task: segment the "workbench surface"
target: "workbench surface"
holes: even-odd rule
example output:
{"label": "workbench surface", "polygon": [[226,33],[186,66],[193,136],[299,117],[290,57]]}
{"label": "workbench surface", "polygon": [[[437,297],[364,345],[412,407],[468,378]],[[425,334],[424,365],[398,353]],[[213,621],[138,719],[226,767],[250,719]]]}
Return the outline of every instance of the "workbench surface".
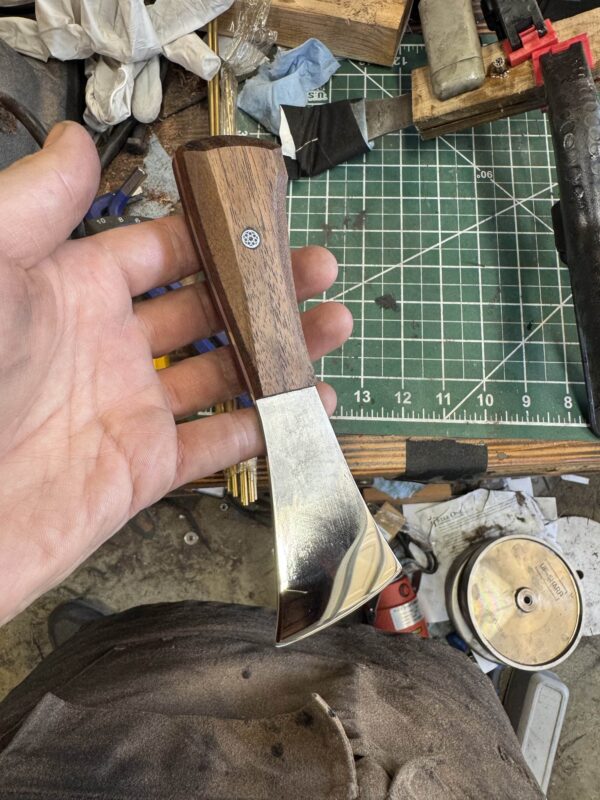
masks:
{"label": "workbench surface", "polygon": [[[344,348],[321,361],[318,376],[332,383],[340,397],[333,424],[339,434],[374,434],[596,441],[585,424],[585,393],[567,269],[557,258],[551,224],[551,205],[558,199],[550,137],[543,112],[533,112],[424,142],[414,129],[381,138],[367,156],[316,178],[293,182],[288,192],[291,245],[322,244],[331,248],[340,262],[339,280],[326,296],[347,303],[355,318],[354,334]],[[395,70],[348,61],[311,102],[362,96],[374,98],[410,90],[410,70],[426,61],[423,47],[414,36],[402,45]],[[255,134],[257,128],[244,118],[240,126]]]}

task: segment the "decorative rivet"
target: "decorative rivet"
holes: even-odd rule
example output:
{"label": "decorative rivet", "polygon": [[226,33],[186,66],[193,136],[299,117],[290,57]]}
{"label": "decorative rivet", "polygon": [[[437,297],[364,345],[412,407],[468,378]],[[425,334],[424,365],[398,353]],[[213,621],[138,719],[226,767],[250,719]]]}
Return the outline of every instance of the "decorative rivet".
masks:
{"label": "decorative rivet", "polygon": [[243,245],[249,249],[255,249],[259,247],[261,243],[261,239],[259,233],[255,230],[251,228],[246,228],[243,232],[241,236],[241,240]]}

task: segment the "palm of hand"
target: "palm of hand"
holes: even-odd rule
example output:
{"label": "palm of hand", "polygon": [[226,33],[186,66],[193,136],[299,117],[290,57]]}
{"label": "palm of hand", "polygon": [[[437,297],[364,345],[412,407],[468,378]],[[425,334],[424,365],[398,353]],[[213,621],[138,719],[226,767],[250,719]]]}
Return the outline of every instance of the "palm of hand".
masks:
{"label": "palm of hand", "polygon": [[[188,360],[159,373],[154,370],[152,358],[222,328],[203,285],[190,286],[159,299],[132,304],[132,296],[195,272],[198,267],[182,219],[170,218],[77,241],[63,241],[84,213],[97,189],[97,161],[91,141],[77,125],[57,127],[43,152],[5,171],[0,180],[0,210],[8,221],[17,199],[40,191],[38,206],[22,211],[0,236],[0,400],[0,556],[5,586],[0,601],[0,620],[8,618],[61,579],[132,516],[176,486],[262,452],[262,440],[255,412],[247,410],[176,425],[175,418],[239,394],[240,388],[229,348]],[[349,316],[342,306],[327,303],[306,313],[303,322],[309,350],[314,358],[339,345],[349,333]],[[334,261],[315,247],[296,254],[294,268],[299,298],[327,288],[335,276]],[[333,393],[324,391],[324,403],[331,409],[334,403]]]}
{"label": "palm of hand", "polygon": [[[68,556],[70,548],[76,548],[78,560],[141,508],[167,492],[174,483],[177,464],[177,439],[174,419],[164,389],[153,367],[149,343],[135,317],[127,287],[118,269],[106,263],[102,252],[73,242],[63,245],[50,260],[28,270],[19,269],[7,280],[11,267],[0,266],[0,282],[12,284],[12,295],[22,298],[8,336],[6,349],[20,369],[3,368],[2,418],[10,422],[1,435],[0,482],[9,505],[3,516],[9,528],[23,531],[30,557],[37,558],[30,545],[41,547],[40,557]],[[78,543],[71,541],[72,531],[94,530],[96,535],[81,552]],[[77,257],[80,248],[89,251],[83,264]],[[43,539],[34,534],[44,532]]]}

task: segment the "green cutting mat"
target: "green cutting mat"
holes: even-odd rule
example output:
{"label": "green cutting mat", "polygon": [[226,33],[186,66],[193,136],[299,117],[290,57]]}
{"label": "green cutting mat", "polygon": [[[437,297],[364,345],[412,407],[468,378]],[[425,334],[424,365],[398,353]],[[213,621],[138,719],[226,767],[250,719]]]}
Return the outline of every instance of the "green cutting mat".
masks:
{"label": "green cutting mat", "polygon": [[[367,156],[316,178],[293,182],[288,192],[291,245],[326,244],[337,256],[340,266],[338,281],[325,298],[344,302],[354,314],[355,328],[349,343],[318,364],[318,376],[334,385],[339,397],[334,426],[338,433],[562,439],[594,439],[585,422],[585,393],[567,269],[558,262],[551,225],[551,207],[557,198],[551,143],[544,114],[535,112],[424,143],[414,129],[382,138]],[[376,98],[410,90],[410,71],[426,61],[423,46],[411,40],[401,48],[396,70],[347,61],[327,85],[311,95],[311,104],[361,96]]]}

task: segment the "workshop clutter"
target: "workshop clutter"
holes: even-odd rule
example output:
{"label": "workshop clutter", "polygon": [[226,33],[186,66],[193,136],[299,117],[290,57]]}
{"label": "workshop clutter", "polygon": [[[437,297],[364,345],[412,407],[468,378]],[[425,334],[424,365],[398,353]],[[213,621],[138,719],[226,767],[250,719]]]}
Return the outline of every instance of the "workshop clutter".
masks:
{"label": "workshop clutter", "polygon": [[220,59],[195,32],[230,7],[234,0],[157,0],[151,5],[146,5],[143,0],[112,0],[99,3],[89,0],[38,0],[35,4],[35,19],[24,17],[0,17],[0,38],[20,53],[45,61],[51,57],[61,60],[84,59],[87,78],[85,122],[94,130],[102,131],[123,121],[132,114],[140,122],[152,122],[159,114],[162,98],[159,59],[160,55],[208,81],[219,71]]}
{"label": "workshop clutter", "polygon": [[378,597],[375,604],[374,619],[373,626],[380,630],[391,633],[416,633],[425,638],[428,636],[427,624],[424,618],[418,602],[416,591],[410,576],[404,575],[385,588]]}
{"label": "workshop clutter", "polygon": [[[439,639],[470,656],[483,672],[487,673],[520,742],[525,759],[544,793],[548,788],[569,698],[569,689],[552,670],[572,654],[583,637],[600,634],[600,523],[580,517],[558,517],[556,498],[537,495],[534,486],[545,493],[548,487],[543,479],[489,479],[474,483],[433,483],[377,478],[362,491],[374,512],[376,520],[402,565],[403,574],[368,605],[367,620],[384,634],[414,634]],[[587,477],[565,474],[563,480],[586,484]]]}
{"label": "workshop clutter", "polygon": [[[485,485],[441,502],[413,502],[422,490],[448,492],[450,484],[423,485],[413,482],[376,479],[373,486],[364,490],[366,498],[386,499],[374,516],[403,567],[403,577],[388,587],[373,605],[371,617],[375,627],[388,632],[412,632],[447,639],[450,644],[470,653],[485,672],[501,664],[527,671],[549,669],[571,655],[583,633],[597,632],[597,593],[593,593],[592,627],[583,628],[585,599],[581,579],[585,573],[576,566],[586,561],[590,584],[597,573],[598,559],[589,558],[595,532],[588,528],[575,547],[569,531],[575,524],[559,523],[554,497],[534,497],[532,479],[510,479],[490,489]],[[570,557],[562,551],[563,541]]]}
{"label": "workshop clutter", "polygon": [[[231,0],[169,0],[92,3],[87,0],[39,0],[31,16],[0,18],[0,38],[33,58],[86,61],[85,120],[98,145],[106,128],[117,134],[109,149],[100,152],[102,166],[127,143],[147,154],[142,167],[131,164],[99,194],[74,236],[145,221],[146,201],[156,202],[155,166],[167,163],[158,187],[171,213],[180,197],[199,258],[228,330],[189,346],[183,357],[231,346],[249,393],[213,407],[224,414],[255,404],[267,444],[280,573],[280,642],[294,641],[380,597],[371,612],[381,630],[436,634],[435,625],[446,624],[480,662],[518,664],[528,670],[557,663],[575,648],[582,629],[583,598],[578,576],[556,546],[556,509],[526,488],[479,488],[460,497],[414,498],[410,483],[377,487],[389,498],[373,519],[360,496],[319,398],[298,315],[286,235],[289,221],[285,178],[316,175],[363,155],[366,163],[353,162],[359,180],[333,178],[335,195],[318,196],[318,181],[296,193],[309,218],[305,238],[292,244],[330,244],[342,254],[343,288],[333,297],[355,302],[351,293],[360,286],[364,327],[358,356],[350,355],[355,339],[340,358],[341,370],[321,377],[352,381],[350,420],[374,419],[377,378],[389,392],[394,411],[381,407],[395,434],[401,426],[470,422],[465,402],[479,403],[478,425],[491,425],[501,399],[512,396],[523,415],[509,423],[541,424],[532,391],[549,378],[527,380],[527,346],[549,318],[569,302],[562,289],[548,316],[540,285],[539,315],[524,317],[522,282],[533,265],[504,246],[518,237],[516,206],[525,206],[514,187],[511,192],[454,146],[450,166],[466,158],[469,181],[447,180],[438,147],[435,164],[426,165],[414,130],[427,137],[467,128],[547,103],[565,202],[553,210],[558,253],[570,264],[573,293],[586,301],[598,295],[587,284],[593,247],[573,232],[598,231],[598,226],[569,216],[585,194],[591,223],[600,208],[596,166],[584,146],[586,182],[568,183],[560,114],[572,96],[561,75],[571,75],[596,117],[599,111],[593,81],[595,42],[581,29],[592,17],[582,15],[552,26],[532,1],[486,2],[486,18],[504,41],[481,48],[472,8],[466,0],[421,3],[428,65],[404,70],[413,90],[399,94],[397,82],[369,96],[371,73],[356,63],[360,84],[347,78],[347,95],[335,101],[325,89],[345,74],[336,56],[348,54],[342,35],[331,50],[314,35],[321,32],[317,21],[293,50],[275,52],[276,27],[269,0],[237,1],[219,39],[216,18],[232,6]],[[167,61],[209,82],[194,81],[195,98],[182,88],[174,115],[208,99],[209,137],[194,128],[187,144],[127,127],[155,120],[161,108]],[[508,205],[489,217],[498,248],[492,249],[481,216],[456,227],[445,205],[462,214],[464,192],[478,196],[478,181],[493,193],[498,186],[514,203],[514,231],[505,232]],[[246,507],[257,498],[257,462],[249,460],[226,470],[227,489]],[[578,314],[589,399],[595,386],[594,360],[598,314]],[[561,634],[521,653],[514,630],[548,624]],[[375,139],[396,133],[376,155],[391,153],[391,180],[366,160]],[[467,30],[471,65],[456,83],[449,81],[466,50],[448,47]],[[552,423],[575,425],[573,400],[558,373],[560,401],[566,415]],[[263,127],[238,137],[236,110],[239,106]],[[430,381],[424,392],[437,404],[430,415],[418,414],[419,380]],[[45,131],[19,109],[13,112],[40,145]],[[499,276],[505,268],[518,270],[518,292],[502,297],[509,283]],[[390,272],[398,277],[392,292],[380,293],[373,282]],[[519,318],[489,319],[496,306],[519,309]],[[477,446],[479,459],[469,474],[486,472],[487,447]],[[509,382],[513,354],[523,355],[523,372]],[[348,184],[361,187],[361,205],[353,209]],[[442,366],[436,391],[425,362]],[[500,619],[494,604],[504,591],[508,617]],[[413,162],[404,182],[401,160],[405,146]],[[565,139],[582,145],[588,136],[582,127]],[[179,290],[180,285],[153,288],[149,298]],[[174,153],[177,187],[166,193]],[[507,642],[483,625],[493,617]],[[449,240],[458,245],[447,261],[441,245]],[[388,250],[398,247],[397,263],[383,263]],[[504,371],[502,393],[488,390]],[[345,203],[338,222],[330,199]],[[507,347],[492,358],[487,342]],[[519,152],[529,152],[517,145],[510,152],[511,168]],[[223,241],[229,236],[231,259],[223,257]],[[588,420],[593,431],[595,402],[589,403]],[[473,281],[478,294],[471,300],[467,281]],[[413,237],[403,240],[410,216]],[[267,139],[266,133],[279,135],[281,146]],[[446,270],[455,273],[445,292]],[[377,359],[375,376],[364,372]],[[402,520],[393,517],[400,498]],[[430,197],[420,198],[428,179]],[[418,212],[408,212],[418,194]],[[370,236],[382,233],[381,248]],[[171,353],[155,365],[164,369]]]}

